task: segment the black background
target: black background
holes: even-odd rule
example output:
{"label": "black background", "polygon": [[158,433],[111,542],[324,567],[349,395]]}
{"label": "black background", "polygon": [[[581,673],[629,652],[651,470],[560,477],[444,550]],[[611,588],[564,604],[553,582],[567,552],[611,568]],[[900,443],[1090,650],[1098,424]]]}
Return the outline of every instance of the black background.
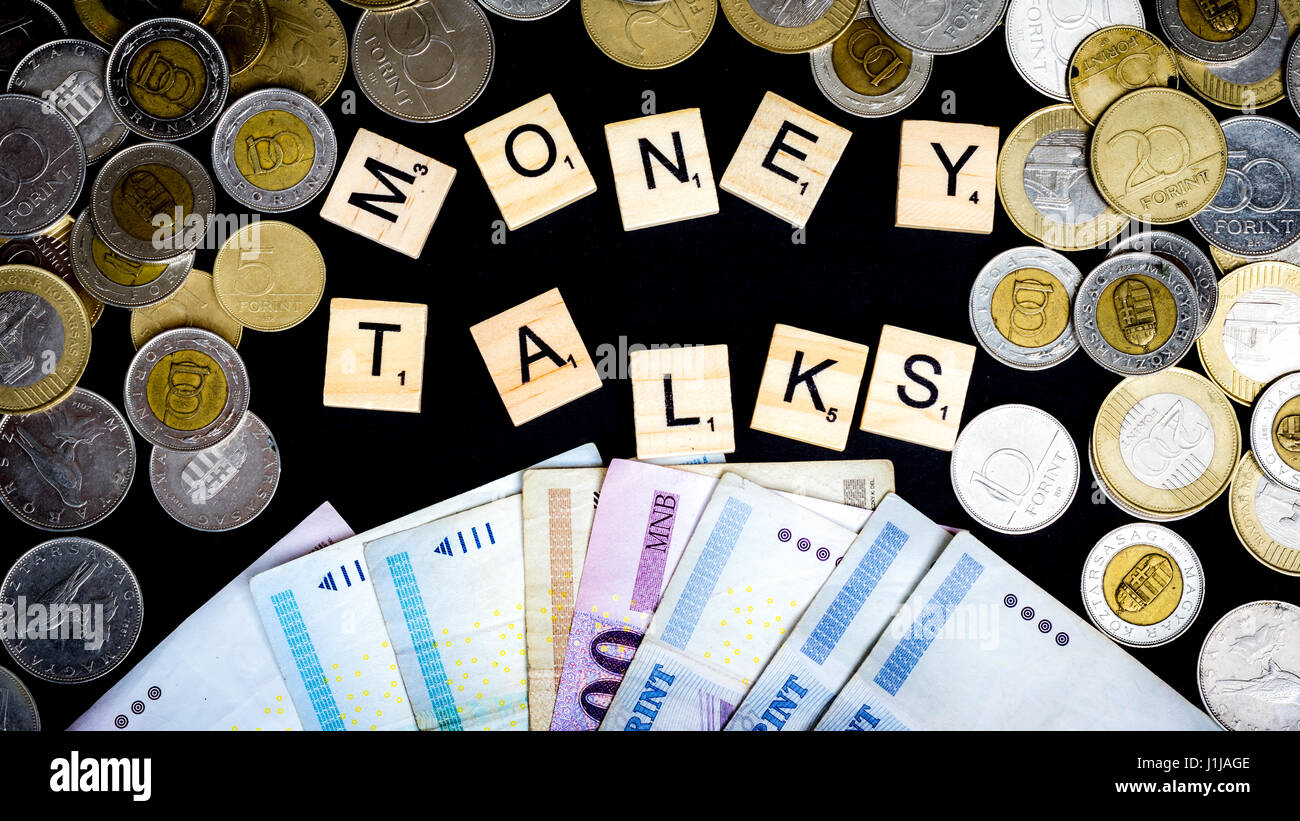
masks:
{"label": "black background", "polygon": [[[602,389],[518,428],[512,427],[468,331],[469,326],[558,285],[591,354],[604,342],[729,344],[737,446],[729,461],[886,458],[893,460],[898,492],[935,520],[973,531],[1009,562],[1081,615],[1080,576],[1084,556],[1102,535],[1130,519],[1112,505],[1097,503],[1083,450],[1100,401],[1119,380],[1082,354],[1049,371],[1023,374],[978,353],[963,419],[1007,401],[1033,404],[1062,420],[1084,457],[1079,493],[1065,517],[1037,535],[1005,536],[976,527],[956,502],[948,477],[949,454],[856,430],[883,323],[975,344],[966,308],[973,277],[992,255],[1028,243],[999,208],[992,236],[893,228],[899,127],[902,117],[998,125],[1004,138],[1028,114],[1054,102],[1032,91],[1011,65],[1002,28],[970,52],[938,59],[926,92],[901,116],[866,121],[841,112],[818,92],[806,55],[775,55],[746,42],[720,13],[707,43],[685,63],[660,71],[636,71],[610,61],[586,37],[577,0],[543,21],[516,22],[488,14],[495,34],[496,67],[485,93],[467,111],[444,123],[415,126],[382,114],[360,92],[351,71],[324,108],[337,130],[340,162],[360,126],[452,165],[458,175],[418,262],[319,219],[324,197],[283,217],[309,232],[325,255],[329,274],[324,302],[306,322],[282,334],[246,331],[240,349],[251,377],[251,407],[270,427],[282,448],[283,474],[277,496],[259,519],[229,534],[197,533],[171,520],[148,488],[148,445],[141,440],[135,484],[117,513],[80,534],[112,546],[135,569],[144,592],[145,625],[132,657],[118,671],[88,685],[54,685],[21,675],[35,694],[46,729],[62,730],[194,610],[325,500],[359,532],[590,440],[606,459],[635,455],[629,382],[609,379]],[[700,107],[716,179],[721,177],[764,93],[771,90],[854,131],[853,137],[810,221],[804,245],[793,244],[791,226],[722,191],[720,215],[629,233],[622,231],[603,134],[604,124],[638,116],[646,90],[654,92],[658,112]],[[490,241],[499,214],[462,138],[465,132],[545,93],[553,93],[599,186],[596,194],[509,235],[504,246]],[[430,306],[422,415],[324,408],[321,397],[330,297],[421,302]],[[775,322],[868,344],[873,348],[844,454],[748,429],[759,379]],[[1165,647],[1134,651],[1136,657],[1197,705],[1196,657],[1204,636],[1217,619],[1239,603],[1268,598],[1297,601],[1300,581],[1266,569],[1240,545],[1231,527],[1226,494],[1199,514],[1171,526],[1191,542],[1205,567],[1206,591],[1201,614],[1185,635]],[[121,407],[123,378],[133,353],[126,311],[109,307],[94,331],[92,358],[82,384]],[[0,519],[0,566],[49,537],[4,514]],[[212,128],[179,144],[210,166]],[[54,3],[73,36],[90,39],[67,1]],[[350,38],[360,12],[334,1]],[[1068,255],[1085,273],[1102,258],[1095,251]],[[1285,101],[1263,112],[1296,125]],[[214,250],[200,251],[196,268],[211,271]],[[941,112],[944,91],[955,93],[955,114]],[[218,189],[218,212],[241,211]],[[1148,28],[1157,29],[1153,6],[1147,2]],[[1195,353],[1181,365],[1202,370]],[[341,111],[355,94],[355,114]],[[1185,223],[1174,229],[1197,239]]]}

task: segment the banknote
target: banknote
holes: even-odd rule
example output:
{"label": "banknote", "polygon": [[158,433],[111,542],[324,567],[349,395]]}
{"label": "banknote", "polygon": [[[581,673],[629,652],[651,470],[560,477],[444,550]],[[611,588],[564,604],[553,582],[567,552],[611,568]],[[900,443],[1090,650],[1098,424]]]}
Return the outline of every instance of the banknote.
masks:
{"label": "banknote", "polygon": [[725,728],[729,730],[810,730],[853,673],[953,535],[924,516],[896,494],[888,494],[880,503],[869,521],[747,695]]}
{"label": "banknote", "polygon": [[295,730],[303,728],[264,633],[247,583],[253,575],[353,535],[333,507],[326,502],[178,626],[71,726],[71,730]]}
{"label": "banknote", "polygon": [[724,474],[710,499],[601,724],[601,730],[720,730],[811,601],[858,534],[780,495],[732,474]]}
{"label": "banknote", "polygon": [[523,552],[525,587],[524,597],[527,650],[529,727],[534,730],[549,730],[576,599],[598,497],[605,474],[604,468],[526,470],[523,481]]}
{"label": "banknote", "polygon": [[1116,645],[966,532],[954,537],[817,725],[817,730],[992,729],[1047,730],[1208,730],[1217,727],[1208,717]]}
{"label": "banknote", "polygon": [[677,469],[717,479],[725,473],[732,473],[771,490],[788,492],[811,498],[821,499],[866,509],[874,509],[882,497],[894,490],[894,468],[890,460],[833,460],[811,462],[719,463],[681,465]]}
{"label": "banknote", "polygon": [[[253,577],[250,586],[262,624],[304,728],[317,730],[416,729],[415,720],[362,552],[365,543],[522,491],[522,470]],[[593,445],[583,445],[533,467],[576,467],[600,465],[600,455]]]}
{"label": "banknote", "polygon": [[679,456],[657,457],[635,460],[654,465],[667,466],[714,464],[726,463],[726,455],[718,452],[713,454],[694,454]]}

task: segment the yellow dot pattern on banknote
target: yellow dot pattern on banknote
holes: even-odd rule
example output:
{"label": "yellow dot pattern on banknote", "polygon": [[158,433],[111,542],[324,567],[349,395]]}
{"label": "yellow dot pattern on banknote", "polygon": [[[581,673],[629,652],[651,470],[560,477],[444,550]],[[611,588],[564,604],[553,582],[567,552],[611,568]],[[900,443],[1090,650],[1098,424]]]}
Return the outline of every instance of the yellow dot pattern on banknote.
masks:
{"label": "yellow dot pattern on banknote", "polygon": [[518,617],[524,610],[523,602],[498,602],[476,612],[439,614],[452,617],[440,629],[443,662],[448,675],[446,682],[454,697],[462,728],[466,730],[506,729],[518,725],[513,706],[519,700],[526,710],[527,678],[515,682],[508,659],[516,654],[526,658],[525,633]]}
{"label": "yellow dot pattern on banknote", "polygon": [[746,685],[756,676],[764,661],[779,645],[786,631],[781,613],[800,606],[797,600],[778,602],[775,598],[756,593],[753,584],[742,588],[728,587],[718,606],[721,612],[715,611],[717,628],[711,632],[711,641],[720,643],[703,649],[703,657],[716,663],[720,659],[722,664],[733,670]]}

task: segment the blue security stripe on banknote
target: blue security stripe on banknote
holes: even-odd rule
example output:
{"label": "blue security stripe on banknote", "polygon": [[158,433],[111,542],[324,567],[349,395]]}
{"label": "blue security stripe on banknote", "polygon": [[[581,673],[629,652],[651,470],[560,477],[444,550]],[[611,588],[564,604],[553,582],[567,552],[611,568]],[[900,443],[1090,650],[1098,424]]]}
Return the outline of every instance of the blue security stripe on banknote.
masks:
{"label": "blue security stripe on banknote", "polygon": [[828,687],[809,671],[809,662],[801,655],[783,647],[745,697],[742,709],[737,711],[726,726],[727,730],[743,730],[766,731],[785,729],[792,719],[798,717],[801,726],[810,727],[829,703],[835,698],[836,692]]}
{"label": "blue security stripe on banknote", "polygon": [[331,731],[341,731],[345,729],[344,722],[325,675],[292,591],[285,590],[271,596],[271,600],[303,683],[315,713],[320,729]]}
{"label": "blue security stripe on banknote", "polygon": [[672,613],[662,635],[665,643],[683,649],[690,640],[704,607],[712,595],[718,580],[739,540],[745,524],[753,510],[751,506],[734,498],[727,498],[718,519]]}
{"label": "blue security stripe on banknote", "polygon": [[723,728],[743,695],[743,691],[710,679],[701,668],[668,648],[647,639],[642,644],[600,728],[607,731],[694,730],[718,731]]}
{"label": "blue security stripe on banknote", "polygon": [[905,731],[911,729],[898,719],[874,698],[871,690],[856,675],[844,689],[816,727],[817,731]]}
{"label": "blue security stripe on banknote", "polygon": [[449,731],[459,731],[463,729],[429,619],[408,553],[402,552],[386,558],[407,629],[412,639],[421,675],[432,706],[431,715],[424,710],[416,711],[417,725],[423,730],[436,728]]}

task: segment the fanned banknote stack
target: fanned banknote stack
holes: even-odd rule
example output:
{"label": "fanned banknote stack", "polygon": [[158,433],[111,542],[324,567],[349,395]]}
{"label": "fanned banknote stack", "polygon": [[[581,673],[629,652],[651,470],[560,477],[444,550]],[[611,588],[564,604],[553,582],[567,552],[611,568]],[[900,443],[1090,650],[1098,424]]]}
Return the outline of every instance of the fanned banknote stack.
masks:
{"label": "fanned banknote stack", "polygon": [[74,724],[72,729],[584,730],[1214,729],[1211,719],[970,535],[941,527],[894,493],[893,464],[882,460],[670,465],[615,459],[606,469],[594,445],[586,445],[357,535],[325,504],[194,614]]}

